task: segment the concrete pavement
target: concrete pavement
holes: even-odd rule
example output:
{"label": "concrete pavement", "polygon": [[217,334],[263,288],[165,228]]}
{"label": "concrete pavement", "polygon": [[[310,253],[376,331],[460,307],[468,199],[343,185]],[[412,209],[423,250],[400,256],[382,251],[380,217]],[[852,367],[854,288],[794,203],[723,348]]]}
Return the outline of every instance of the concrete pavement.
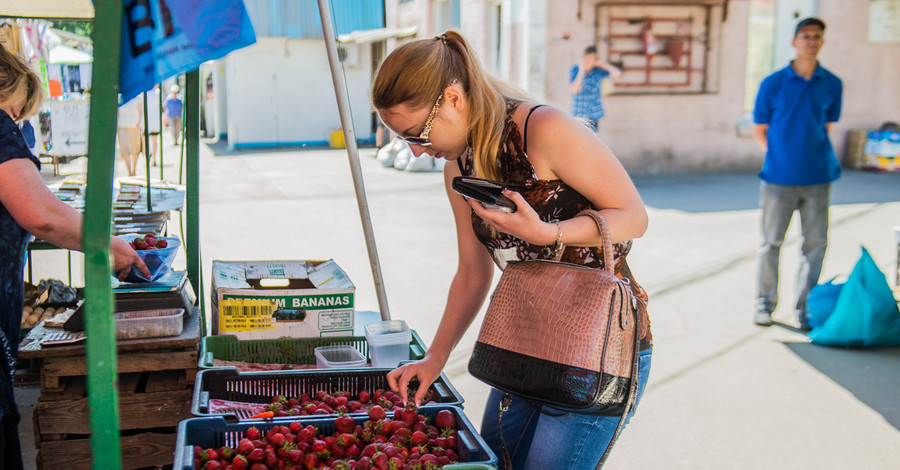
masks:
{"label": "concrete pavement", "polygon": [[[635,182],[650,211],[650,230],[635,245],[629,261],[636,276],[649,292],[655,348],[650,382],[634,420],[624,432],[605,469],[894,469],[900,457],[900,349],[862,350],[829,349],[812,345],[795,328],[790,308],[799,248],[796,224],[792,224],[782,257],[782,304],[773,316],[779,323],[767,329],[753,325],[756,248],[758,244],[757,178],[749,174],[636,177]],[[357,310],[379,310],[345,151],[331,150],[277,150],[258,152],[227,152],[222,142],[201,146],[200,227],[206,280],[212,260],[335,258],[357,286]],[[439,173],[408,173],[380,167],[366,148],[361,163],[391,316],[406,320],[429,344],[435,332],[456,263],[454,227]],[[848,170],[834,186],[830,242],[822,279],[850,272],[864,244],[892,283],[896,282],[897,242],[890,226],[900,225],[900,173],[882,174]],[[466,363],[478,331],[473,326],[454,352],[445,371],[465,399],[467,416],[479,426],[487,387],[466,374]],[[35,277],[59,269],[60,261],[35,259]],[[167,177],[177,179],[177,167],[169,167]]]}

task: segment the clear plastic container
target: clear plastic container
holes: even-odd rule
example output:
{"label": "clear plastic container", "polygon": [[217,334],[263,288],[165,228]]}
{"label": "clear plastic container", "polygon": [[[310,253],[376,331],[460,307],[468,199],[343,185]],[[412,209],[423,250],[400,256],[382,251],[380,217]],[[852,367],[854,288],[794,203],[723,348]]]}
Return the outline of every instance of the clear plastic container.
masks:
{"label": "clear plastic container", "polygon": [[132,339],[177,336],[183,332],[183,308],[174,308],[172,309],[142,310],[143,311],[120,312],[114,314],[117,339]]}
{"label": "clear plastic container", "polygon": [[314,353],[316,360],[316,368],[352,368],[365,367],[367,363],[366,357],[361,354],[356,348],[350,345],[333,345],[327,346],[316,347]]}
{"label": "clear plastic container", "polygon": [[372,366],[382,368],[393,368],[398,366],[401,361],[409,360],[411,333],[409,328],[404,320],[390,320],[365,324],[365,335],[368,343]]}

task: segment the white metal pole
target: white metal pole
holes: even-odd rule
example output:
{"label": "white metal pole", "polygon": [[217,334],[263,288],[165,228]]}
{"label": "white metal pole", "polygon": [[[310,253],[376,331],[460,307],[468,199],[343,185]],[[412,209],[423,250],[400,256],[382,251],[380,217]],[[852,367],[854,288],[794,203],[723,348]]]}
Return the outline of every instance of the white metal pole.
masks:
{"label": "white metal pole", "polygon": [[328,0],[318,0],[318,5],[330,68],[344,136],[345,145],[348,155],[362,224],[382,320],[390,320],[390,314],[388,305],[369,212],[367,202],[357,146],[348,100],[346,94],[346,86],[338,58],[336,37],[334,32]]}

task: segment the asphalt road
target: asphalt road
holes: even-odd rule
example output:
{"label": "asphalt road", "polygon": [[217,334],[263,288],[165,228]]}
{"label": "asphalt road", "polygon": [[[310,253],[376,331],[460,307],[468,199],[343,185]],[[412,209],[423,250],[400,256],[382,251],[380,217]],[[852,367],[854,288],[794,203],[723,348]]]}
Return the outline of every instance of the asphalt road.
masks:
{"label": "asphalt road", "polygon": [[[629,261],[636,276],[649,292],[655,347],[650,381],[638,412],[612,454],[606,469],[896,469],[900,460],[900,348],[869,350],[830,349],[810,344],[798,329],[790,307],[799,248],[797,224],[792,224],[782,254],[781,305],[774,315],[776,325],[765,329],[753,325],[756,255],[759,242],[758,181],[754,174],[640,176],[634,180],[650,212],[650,228],[644,237],[636,241]],[[357,285],[357,310],[380,311],[346,152],[323,149],[282,149],[258,152],[229,152],[221,142],[201,146],[200,228],[206,280],[212,260],[334,259]],[[403,319],[429,344],[436,330],[456,263],[454,227],[439,173],[408,173],[382,167],[374,158],[374,149],[363,149],[361,161],[365,187],[391,317]],[[897,275],[898,240],[891,227],[900,225],[900,173],[875,173],[847,170],[833,188],[830,239],[822,280],[850,272],[864,244],[894,286]],[[473,326],[454,352],[444,372],[464,397],[466,414],[478,426],[481,421],[487,387],[466,374],[466,363],[478,330]],[[65,276],[65,257],[51,252],[35,257],[36,277]],[[167,178],[178,179],[177,165],[165,165]],[[78,159],[63,170],[78,171]]]}

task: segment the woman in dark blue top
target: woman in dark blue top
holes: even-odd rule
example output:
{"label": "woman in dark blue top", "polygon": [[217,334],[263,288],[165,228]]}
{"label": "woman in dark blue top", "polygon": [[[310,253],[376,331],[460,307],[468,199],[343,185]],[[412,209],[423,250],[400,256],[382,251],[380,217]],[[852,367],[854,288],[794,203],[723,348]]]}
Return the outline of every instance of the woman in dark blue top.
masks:
{"label": "woman in dark blue top", "polygon": [[[38,112],[44,102],[40,79],[24,61],[0,46],[0,111],[0,167],[0,421],[0,470],[22,469],[22,464],[17,427],[19,415],[14,399],[13,382],[24,297],[23,272],[27,245],[33,235],[60,247],[77,250],[82,248],[82,215],[52,194],[41,178],[39,160],[32,155],[16,123],[28,118]],[[148,277],[150,273],[135,251],[123,240],[113,237],[111,244],[115,270],[127,275],[133,263]]]}

